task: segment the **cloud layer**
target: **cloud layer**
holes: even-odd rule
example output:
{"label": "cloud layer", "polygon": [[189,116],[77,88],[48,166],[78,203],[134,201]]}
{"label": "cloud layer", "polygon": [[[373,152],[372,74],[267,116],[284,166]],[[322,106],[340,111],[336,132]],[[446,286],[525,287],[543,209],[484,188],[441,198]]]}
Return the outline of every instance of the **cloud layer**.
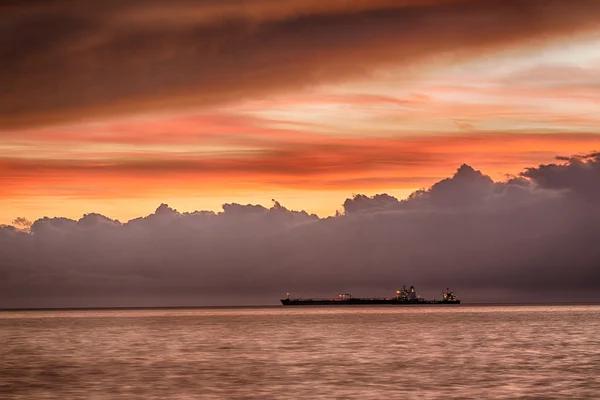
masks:
{"label": "cloud layer", "polygon": [[376,69],[392,65],[407,68],[434,57],[462,58],[533,41],[547,41],[595,29],[600,21],[600,3],[594,0],[565,1],[561,0],[480,0],[328,1],[211,1],[190,2],[182,0],[167,3],[134,0],[124,1],[108,0],[99,8],[95,3],[55,0],[37,3],[10,1],[0,5],[3,16],[0,39],[0,84],[4,94],[0,99],[0,127],[4,130],[26,126],[78,121],[89,117],[227,103],[324,83],[333,83],[367,75]]}
{"label": "cloud layer", "polygon": [[[324,219],[306,213],[288,210],[275,200],[270,208],[257,205],[224,204],[222,213],[202,211],[183,214],[163,204],[153,214],[124,223],[96,214],[87,214],[78,221],[65,218],[43,218],[32,223],[30,234],[11,226],[0,227],[0,307],[47,306],[213,304],[274,303],[282,292],[326,295],[349,290],[358,295],[387,295],[403,283],[414,284],[428,297],[436,296],[445,286],[453,286],[466,301],[600,300],[600,247],[600,211],[598,207],[600,180],[600,154],[589,154],[527,169],[522,175],[500,183],[464,164],[454,175],[402,201],[386,194],[370,197],[358,195],[345,201],[341,215]],[[22,229],[29,221],[15,219]]]}

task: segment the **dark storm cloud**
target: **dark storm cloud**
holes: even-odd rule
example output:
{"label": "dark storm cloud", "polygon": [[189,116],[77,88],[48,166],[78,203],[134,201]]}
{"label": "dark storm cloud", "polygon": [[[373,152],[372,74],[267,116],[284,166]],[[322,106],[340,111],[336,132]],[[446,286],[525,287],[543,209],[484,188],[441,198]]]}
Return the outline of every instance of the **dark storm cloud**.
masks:
{"label": "dark storm cloud", "polygon": [[600,2],[593,0],[438,0],[302,1],[179,1],[161,2],[135,0],[123,1],[109,0],[101,2],[56,0],[43,2],[8,1],[0,4],[0,58],[2,65],[0,76],[0,127],[5,129],[58,122],[72,122],[85,118],[158,109],[177,109],[183,106],[209,105],[265,96],[275,92],[302,88],[313,84],[337,82],[364,75],[379,67],[413,65],[431,56],[469,57],[534,40],[548,40],[596,28],[600,20]]}
{"label": "dark storm cloud", "polygon": [[175,298],[190,304],[243,302],[250,298],[263,303],[273,303],[282,292],[325,295],[352,290],[356,294],[389,294],[403,283],[414,284],[427,296],[437,295],[440,289],[452,285],[467,301],[562,300],[599,300],[600,278],[600,213],[596,196],[600,175],[598,154],[580,158],[571,158],[563,164],[541,166],[527,170],[522,177],[498,183],[465,164],[452,176],[401,201],[385,194],[370,197],[358,195],[344,203],[343,214],[323,220],[307,213],[288,210],[276,201],[268,208],[258,205],[225,204],[221,213],[202,211],[182,214],[163,203],[153,214],[124,223],[96,214],[88,214],[77,221],[64,218],[44,218],[33,222],[30,233],[23,233],[11,227],[0,228],[0,306],[101,305],[112,304],[110,299],[129,299],[127,304],[139,304],[142,298],[150,305],[173,304]]}

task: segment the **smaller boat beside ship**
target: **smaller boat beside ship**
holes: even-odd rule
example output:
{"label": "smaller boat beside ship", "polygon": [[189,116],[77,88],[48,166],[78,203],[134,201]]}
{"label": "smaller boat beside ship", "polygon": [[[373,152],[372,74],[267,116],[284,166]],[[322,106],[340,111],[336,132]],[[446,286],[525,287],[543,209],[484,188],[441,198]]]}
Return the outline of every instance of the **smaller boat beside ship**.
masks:
{"label": "smaller boat beside ship", "polygon": [[387,298],[367,298],[353,297],[349,294],[340,294],[332,298],[290,298],[288,292],[285,299],[280,299],[283,306],[294,306],[329,305],[333,306],[338,305],[431,305],[438,304],[442,305],[457,304],[461,302],[452,291],[448,288],[443,292],[441,299],[427,300],[418,295],[413,285],[407,290],[405,285],[401,290],[397,290],[395,296]]}

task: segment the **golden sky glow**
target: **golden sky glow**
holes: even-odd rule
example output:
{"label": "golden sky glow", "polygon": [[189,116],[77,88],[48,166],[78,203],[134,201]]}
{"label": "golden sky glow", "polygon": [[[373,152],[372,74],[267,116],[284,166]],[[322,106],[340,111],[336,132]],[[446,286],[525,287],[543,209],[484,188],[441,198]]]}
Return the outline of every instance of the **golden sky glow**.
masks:
{"label": "golden sky glow", "polygon": [[[163,101],[154,97],[137,108],[116,100],[101,87],[89,92],[105,99],[99,105],[92,99],[81,108],[66,95],[55,100],[69,105],[62,108],[40,103],[27,112],[0,112],[0,223],[9,223],[16,217],[36,218],[57,215],[76,218],[89,211],[124,220],[151,212],[163,201],[182,211],[205,209],[218,210],[224,202],[268,204],[273,197],[288,207],[331,216],[352,193],[372,194],[385,192],[402,198],[449,175],[464,162],[499,180],[532,165],[551,162],[555,156],[600,151],[600,34],[589,20],[583,32],[565,31],[551,37],[543,30],[522,43],[517,39],[500,45],[492,32],[488,43],[468,52],[452,51],[452,43],[461,43],[459,34],[442,49],[410,63],[392,57],[361,70],[361,58],[369,53],[348,51],[323,67],[323,79],[309,79],[308,85],[288,84],[298,74],[291,68],[272,82],[276,90],[259,91],[249,86],[240,87],[240,97],[229,85],[222,89],[230,93],[216,101],[193,100],[203,98],[202,85],[216,91],[209,82],[192,82],[199,91],[171,94]],[[300,59],[306,51],[292,46],[286,57],[279,54],[271,60],[306,67]],[[269,8],[260,18],[276,19],[299,10]],[[329,70],[341,66],[341,59],[356,69],[336,79]],[[136,15],[140,24],[153,24],[157,11],[149,8],[146,13]],[[297,9],[316,7],[312,2],[295,2]],[[136,88],[132,104],[148,91]],[[248,79],[263,79],[256,68]],[[394,49],[394,41],[383,46],[381,52]],[[93,85],[91,80],[78,80],[72,84]],[[403,55],[423,52],[419,46]],[[169,58],[169,47],[164,47],[162,56]],[[423,40],[435,40],[428,32]],[[272,46],[281,46],[271,37]],[[326,12],[339,12],[334,6]],[[79,59],[82,69],[87,60]]]}

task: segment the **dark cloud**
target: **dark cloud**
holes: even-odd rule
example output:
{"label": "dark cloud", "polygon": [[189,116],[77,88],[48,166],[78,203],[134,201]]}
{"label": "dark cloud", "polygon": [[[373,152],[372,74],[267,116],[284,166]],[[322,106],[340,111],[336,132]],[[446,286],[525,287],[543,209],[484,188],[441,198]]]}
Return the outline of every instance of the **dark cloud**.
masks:
{"label": "dark cloud", "polygon": [[29,228],[32,224],[33,223],[26,218],[22,217],[16,217],[12,222],[13,225],[22,229],[29,229]]}
{"label": "dark cloud", "polygon": [[0,28],[0,86],[4,95],[0,98],[0,128],[8,129],[31,125],[76,121],[85,118],[158,109],[178,109],[184,106],[210,105],[252,98],[261,98],[272,93],[363,76],[378,68],[391,65],[409,67],[434,55],[452,57],[475,56],[532,40],[548,40],[596,28],[600,20],[600,3],[595,0],[564,1],[560,0],[491,0],[319,1],[188,1],[182,0],[167,2],[106,0],[100,7],[93,1],[55,1],[41,2],[3,2],[0,7],[3,16]]}
{"label": "dark cloud", "polygon": [[496,182],[465,164],[452,176],[402,201],[385,194],[370,197],[359,195],[345,201],[343,214],[322,220],[308,213],[288,210],[275,200],[270,208],[257,205],[225,204],[219,213],[204,211],[182,213],[162,203],[155,213],[123,223],[97,214],[87,214],[80,219],[46,218],[34,221],[28,234],[11,227],[0,227],[0,306],[45,306],[215,304],[273,303],[286,291],[308,295],[326,295],[341,291],[362,295],[387,295],[404,283],[416,285],[426,297],[437,296],[441,288],[452,285],[466,301],[599,300],[600,278],[600,212],[596,196],[600,174],[598,153],[584,157],[570,158],[562,164],[540,166],[526,170],[523,177]]}
{"label": "dark cloud", "polygon": [[592,154],[567,158],[563,157],[558,157],[558,161],[567,161],[566,163],[558,164],[541,165],[536,168],[528,168],[522,175],[533,180],[541,187],[556,190],[567,190],[588,200],[593,201],[600,201],[600,153],[592,153]]}
{"label": "dark cloud", "polygon": [[401,201],[394,197],[387,194],[380,194],[370,197],[363,195],[355,195],[352,199],[348,199],[343,203],[344,213],[348,215],[363,212],[373,213],[378,211],[401,210],[434,210],[473,208],[479,206],[513,206],[514,202],[531,201],[542,195],[549,196],[547,192],[540,190],[533,192],[531,182],[523,178],[513,178],[501,183],[494,182],[490,177],[474,169],[470,166],[463,164],[452,177],[444,179],[436,183],[429,189],[425,190],[421,189],[411,194],[407,200]]}
{"label": "dark cloud", "polygon": [[354,196],[350,199],[346,199],[343,205],[344,212],[347,216],[359,212],[367,211],[370,212],[394,209],[399,207],[401,203],[394,197],[387,194],[380,194],[370,197],[360,194]]}

